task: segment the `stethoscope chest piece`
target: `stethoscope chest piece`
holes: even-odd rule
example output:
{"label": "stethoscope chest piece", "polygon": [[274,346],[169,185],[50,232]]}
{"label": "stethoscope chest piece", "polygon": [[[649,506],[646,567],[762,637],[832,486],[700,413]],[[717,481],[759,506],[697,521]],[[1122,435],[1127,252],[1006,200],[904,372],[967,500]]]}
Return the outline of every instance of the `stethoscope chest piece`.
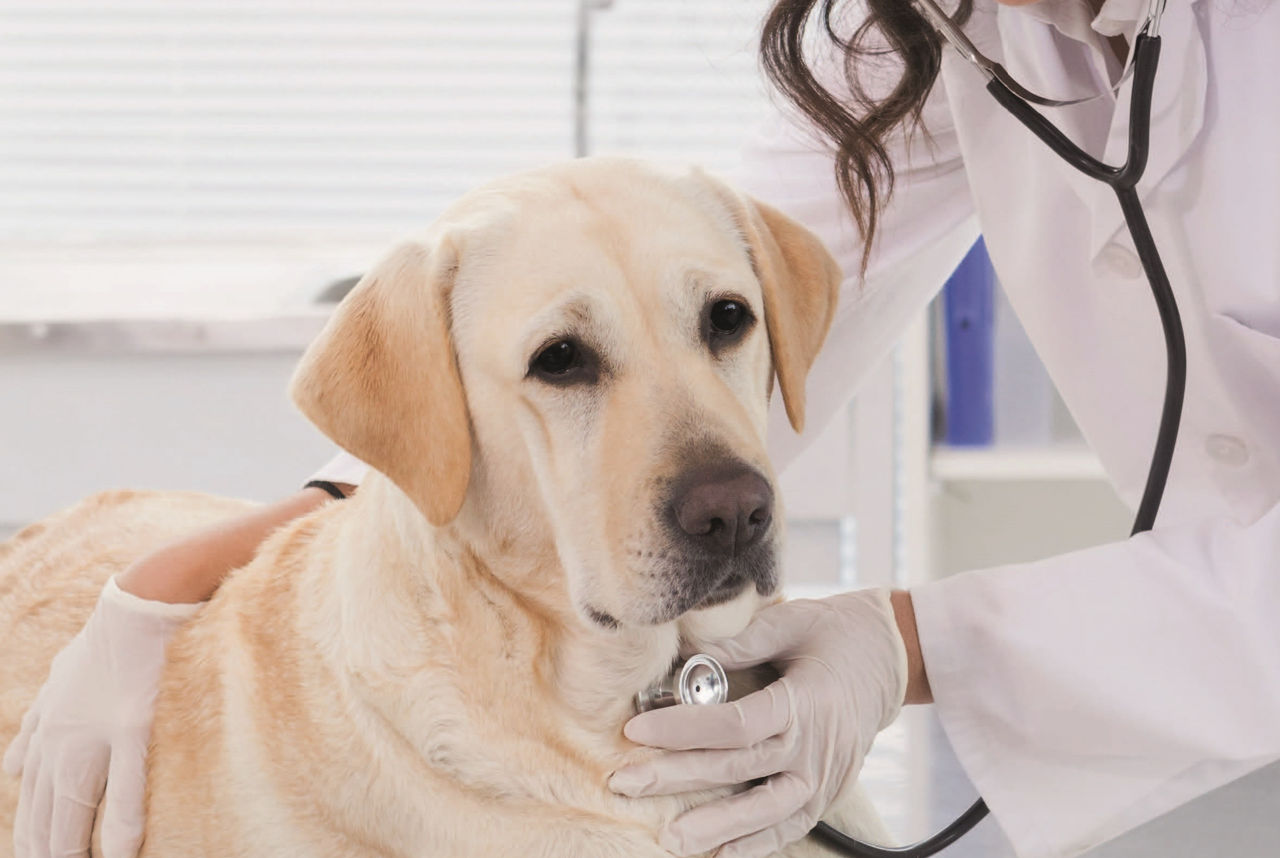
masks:
{"label": "stethoscope chest piece", "polygon": [[635,705],[638,713],[674,705],[678,703],[693,704],[706,704],[725,703],[728,698],[728,684],[725,672],[719,663],[712,657],[704,654],[695,654],[663,680],[650,686],[636,695]]}

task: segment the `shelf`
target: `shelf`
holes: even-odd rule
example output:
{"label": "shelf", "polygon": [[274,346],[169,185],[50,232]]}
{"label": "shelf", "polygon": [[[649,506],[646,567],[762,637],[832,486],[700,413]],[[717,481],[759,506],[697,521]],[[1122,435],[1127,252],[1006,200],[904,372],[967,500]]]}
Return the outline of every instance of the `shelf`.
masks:
{"label": "shelf", "polygon": [[930,474],[936,481],[1039,481],[1104,480],[1107,476],[1095,455],[1086,447],[1080,444],[1064,444],[1042,447],[982,447],[966,448],[935,446],[930,454]]}

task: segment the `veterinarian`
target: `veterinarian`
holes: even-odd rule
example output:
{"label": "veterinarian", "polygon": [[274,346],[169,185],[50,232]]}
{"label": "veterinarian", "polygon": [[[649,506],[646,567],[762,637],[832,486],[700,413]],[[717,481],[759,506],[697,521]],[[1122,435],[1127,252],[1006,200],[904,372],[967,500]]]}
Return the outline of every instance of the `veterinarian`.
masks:
{"label": "veterinarian", "polygon": [[[627,723],[627,737],[670,751],[652,763],[615,773],[612,788],[636,796],[768,778],[750,790],[688,811],[660,835],[677,855],[717,848],[726,856],[760,856],[804,835],[903,703],[933,702],[958,756],[1020,856],[1072,856],[1280,757],[1280,397],[1280,93],[1280,2],[1273,0],[1174,0],[1163,14],[1161,63],[1154,87],[1149,161],[1138,191],[1183,315],[1187,350],[1186,398],[1171,476],[1153,532],[1035,563],[972,572],[905,592],[865,591],[771,607],[713,653],[731,667],[771,660],[784,674],[776,684],[735,704],[650,711]],[[941,284],[915,281],[884,292],[875,288],[975,213],[1007,295],[1077,421],[1123,497],[1136,506],[1147,472],[1162,402],[1166,353],[1141,264],[1113,192],[1062,162],[993,99],[975,68],[940,45],[936,32],[907,0],[835,4],[833,22],[851,41],[813,54],[812,78],[787,37],[819,2],[778,2],[765,26],[765,66],[801,110],[785,112],[749,151],[739,184],[820,233],[850,274],[828,345],[809,378],[812,437]],[[59,656],[3,766],[25,778],[19,820],[33,856],[84,854],[104,783],[103,844],[108,858],[132,856],[141,838],[144,758],[155,688],[167,639],[230,570],[245,562],[268,531],[359,484],[359,465],[341,460],[320,475],[328,483],[148,556],[109,584],[85,629]],[[1041,94],[1064,99],[1102,91],[1102,98],[1045,114],[1085,149],[1121,161],[1126,147],[1129,84],[1109,95],[1147,12],[1148,0],[974,0],[963,30],[982,52]],[[770,434],[779,466],[804,444],[779,425]],[[837,165],[811,129],[815,120],[837,144]],[[114,689],[90,700],[84,688]]]}

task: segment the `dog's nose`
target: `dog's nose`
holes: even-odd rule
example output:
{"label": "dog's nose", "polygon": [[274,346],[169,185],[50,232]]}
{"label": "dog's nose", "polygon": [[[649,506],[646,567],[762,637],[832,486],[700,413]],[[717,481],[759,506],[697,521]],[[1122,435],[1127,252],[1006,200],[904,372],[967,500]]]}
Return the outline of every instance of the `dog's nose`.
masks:
{"label": "dog's nose", "polygon": [[736,556],[757,542],[768,529],[772,514],[772,491],[767,481],[755,471],[743,468],[730,473],[704,477],[687,486],[673,503],[674,516],[682,531],[694,542],[709,552],[726,556]]}

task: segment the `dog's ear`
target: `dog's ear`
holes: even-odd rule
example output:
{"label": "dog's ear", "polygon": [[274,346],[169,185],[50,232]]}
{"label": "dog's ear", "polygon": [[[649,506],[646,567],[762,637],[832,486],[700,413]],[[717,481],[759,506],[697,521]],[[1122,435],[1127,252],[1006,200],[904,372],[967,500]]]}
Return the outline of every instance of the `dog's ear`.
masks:
{"label": "dog's ear", "polygon": [[471,468],[471,438],[468,413],[450,334],[449,302],[458,254],[446,237],[431,247],[413,242],[399,247],[361,279],[305,353],[291,383],[291,395],[298,408],[333,441],[397,483],[433,525],[446,524],[457,515],[466,493]]}
{"label": "dog's ear", "polygon": [[779,382],[788,418],[796,432],[803,430],[805,407],[805,380],[831,325],[837,303],[842,276],[840,268],[816,235],[777,209],[739,193],[717,180],[706,177],[729,208],[740,232],[745,239],[755,272],[762,286],[766,323],[775,372]]}

